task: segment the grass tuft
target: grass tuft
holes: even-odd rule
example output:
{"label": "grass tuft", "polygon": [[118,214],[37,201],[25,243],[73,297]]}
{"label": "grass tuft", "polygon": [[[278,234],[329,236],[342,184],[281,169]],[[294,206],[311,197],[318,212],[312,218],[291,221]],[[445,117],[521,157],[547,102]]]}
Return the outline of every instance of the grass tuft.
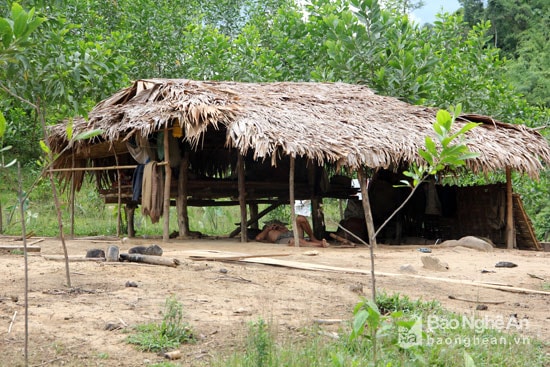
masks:
{"label": "grass tuft", "polygon": [[150,352],[163,352],[178,348],[181,344],[188,343],[195,341],[194,333],[188,324],[183,320],[183,307],[181,303],[177,301],[175,297],[171,296],[166,302],[163,319],[160,324],[153,323],[141,324],[134,327],[135,333],[129,336],[126,340],[128,343],[136,345],[139,350]]}

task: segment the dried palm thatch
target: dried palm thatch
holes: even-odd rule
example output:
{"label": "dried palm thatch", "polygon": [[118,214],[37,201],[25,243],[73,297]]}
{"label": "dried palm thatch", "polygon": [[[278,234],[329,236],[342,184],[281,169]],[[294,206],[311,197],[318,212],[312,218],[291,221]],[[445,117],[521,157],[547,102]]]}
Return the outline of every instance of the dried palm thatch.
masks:
{"label": "dried palm thatch", "polygon": [[[80,119],[75,120],[73,127],[74,134],[100,127],[104,132],[101,136],[85,141],[68,141],[65,124],[54,125],[50,131],[50,144],[57,153],[69,148],[81,159],[98,158],[125,150],[122,142],[138,132],[145,136],[166,127],[181,126],[185,140],[197,151],[208,141],[209,131],[225,131],[225,146],[235,148],[243,154],[252,152],[255,159],[271,159],[273,164],[283,155],[302,156],[315,160],[321,164],[338,164],[354,169],[360,167],[385,168],[406,165],[412,162],[422,163],[417,151],[424,145],[425,136],[433,134],[432,127],[437,110],[408,104],[395,98],[376,95],[368,87],[341,83],[296,83],[290,82],[268,83],[208,82],[173,79],[151,79],[138,81],[98,104],[90,113],[87,121]],[[467,168],[479,174],[509,168],[536,178],[544,163],[550,163],[550,149],[545,138],[535,131],[523,126],[502,123],[485,116],[463,115],[457,121],[456,128],[460,129],[467,121],[482,122],[481,126],[466,134],[470,150],[480,153],[479,157],[468,161]],[[70,160],[66,159],[62,165],[69,167]]]}

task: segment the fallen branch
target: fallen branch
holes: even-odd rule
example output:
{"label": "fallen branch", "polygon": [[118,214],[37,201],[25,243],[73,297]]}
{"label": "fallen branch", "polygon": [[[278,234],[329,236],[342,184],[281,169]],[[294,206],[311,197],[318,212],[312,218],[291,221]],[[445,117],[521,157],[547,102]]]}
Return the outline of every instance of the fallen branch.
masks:
{"label": "fallen branch", "polygon": [[[27,246],[32,246],[33,245],[37,243],[39,243],[45,240],[44,238],[40,238],[42,239],[38,239],[34,241],[31,241],[33,242],[27,244]],[[28,251],[28,247],[27,248]]]}
{"label": "fallen branch", "polygon": [[[68,259],[70,262],[74,262],[97,261],[103,262],[107,260],[103,257],[95,258],[87,258],[83,256],[69,256]],[[42,255],[42,256],[45,260],[58,261],[65,261],[65,257],[62,255]]]}
{"label": "fallen branch", "polygon": [[315,324],[326,325],[340,324],[345,320],[339,319],[314,319],[313,321]]}
{"label": "fallen branch", "polygon": [[454,295],[449,295],[448,298],[453,300],[457,300],[467,302],[473,303],[488,304],[495,304],[493,305],[502,304],[506,302],[504,301],[490,301],[472,300],[458,297],[452,296]]}
{"label": "fallen branch", "polygon": [[356,239],[361,243],[366,246],[369,247],[369,244],[367,243],[359,237],[344,227],[342,225],[338,224],[338,227],[345,231],[347,233],[352,236]]}
{"label": "fallen branch", "polygon": [[237,282],[247,283],[251,283],[253,281],[243,278],[244,277],[240,277],[222,276],[224,277],[219,277],[214,280],[216,282],[220,280],[234,281]]}
{"label": "fallen branch", "polygon": [[9,326],[8,331],[7,333],[9,334],[10,333],[14,322],[17,314],[17,311],[15,311],[13,315]]}
{"label": "fallen branch", "polygon": [[338,234],[332,233],[330,233],[330,237],[336,240],[342,244],[333,246],[334,247],[340,247],[345,248],[347,247],[354,248],[358,245],[356,243],[352,242],[347,239],[337,235]]}
{"label": "fallen branch", "polygon": [[177,267],[181,262],[177,259],[173,258],[171,259],[158,256],[145,255],[141,254],[120,254],[120,259],[124,261],[149,264],[154,265],[159,265],[173,267]]}

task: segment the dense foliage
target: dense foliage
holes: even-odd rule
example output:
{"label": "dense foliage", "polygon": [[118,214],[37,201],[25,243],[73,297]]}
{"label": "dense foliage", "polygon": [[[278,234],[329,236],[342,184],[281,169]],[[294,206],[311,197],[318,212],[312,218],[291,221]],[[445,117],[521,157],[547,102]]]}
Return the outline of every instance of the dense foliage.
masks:
{"label": "dense foliage", "polygon": [[[519,2],[510,0],[490,0],[485,7],[481,0],[462,0],[463,9],[454,15],[444,14],[434,24],[422,26],[411,22],[406,12],[421,5],[419,1],[391,0],[385,8],[378,0],[313,0],[305,5],[293,0],[185,0],[124,0],[108,1],[88,0],[20,1],[21,6],[28,11],[33,8],[40,23],[11,56],[6,51],[15,40],[12,36],[8,42],[7,29],[15,21],[11,1],[0,3],[0,35],[6,48],[0,49],[0,107],[7,122],[3,144],[15,147],[9,152],[25,163],[33,162],[40,153],[38,141],[42,137],[35,106],[39,106],[50,124],[71,116],[84,115],[95,103],[138,78],[159,77],[217,80],[258,81],[339,81],[366,84],[380,94],[394,96],[409,102],[446,108],[461,103],[464,111],[491,115],[500,120],[537,127],[547,125],[550,120],[548,105],[549,62],[548,39],[550,8],[546,1]],[[516,179],[518,191],[522,193],[540,236],[550,230],[548,172],[539,183]]]}

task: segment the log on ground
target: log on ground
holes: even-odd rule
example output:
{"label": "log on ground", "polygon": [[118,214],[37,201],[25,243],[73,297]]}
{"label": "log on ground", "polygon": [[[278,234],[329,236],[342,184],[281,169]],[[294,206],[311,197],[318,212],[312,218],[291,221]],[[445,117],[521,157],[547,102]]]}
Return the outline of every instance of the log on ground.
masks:
{"label": "log on ground", "polygon": [[140,254],[126,254],[122,253],[119,258],[123,261],[151,264],[154,265],[159,265],[173,267],[177,267],[180,263],[179,259],[171,258],[165,258],[157,256],[146,255]]}

